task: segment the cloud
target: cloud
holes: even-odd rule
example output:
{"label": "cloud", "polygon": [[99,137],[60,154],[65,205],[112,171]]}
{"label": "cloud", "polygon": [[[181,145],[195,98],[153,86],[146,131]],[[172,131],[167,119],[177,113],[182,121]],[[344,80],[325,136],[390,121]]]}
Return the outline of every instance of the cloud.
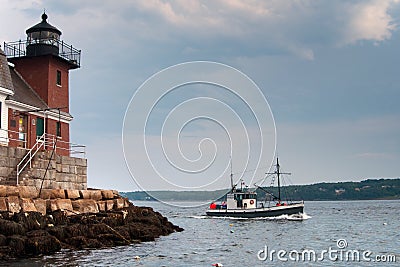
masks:
{"label": "cloud", "polygon": [[[203,44],[220,44],[223,52],[227,52],[233,49],[240,53],[239,49],[248,49],[247,54],[252,53],[256,56],[271,54],[292,54],[306,60],[315,60],[315,48],[326,42],[333,46],[354,44],[360,41],[371,41],[377,43],[390,39],[397,26],[395,22],[396,18],[391,16],[390,11],[400,2],[396,0],[379,1],[377,0],[356,2],[338,1],[323,4],[312,1],[292,2],[278,1],[230,1],[226,0],[212,1],[182,1],[166,2],[158,0],[146,1],[138,1],[139,11],[159,18],[163,23],[155,27],[151,33],[160,37],[168,26],[171,35],[180,40],[184,40],[190,44],[184,51],[203,52],[208,47]],[[198,48],[199,42],[202,42],[202,48]]]}
{"label": "cloud", "polygon": [[349,18],[348,27],[345,28],[344,38],[344,43],[353,44],[359,41],[366,40],[370,40],[378,43],[391,38],[393,31],[397,29],[397,25],[393,17],[389,13],[390,8],[395,4],[398,4],[400,1],[396,0],[375,0],[371,1],[364,1],[348,7]]}
{"label": "cloud", "polygon": [[[0,23],[7,26],[0,33],[0,41],[13,41],[25,38],[25,29],[39,22],[44,8],[49,16],[49,22],[63,31],[63,40],[82,50],[82,68],[72,72],[70,77],[71,109],[75,119],[71,127],[72,139],[88,145],[90,185],[105,186],[111,177],[121,178],[118,187],[134,184],[128,177],[120,149],[120,134],[125,107],[135,91],[146,78],[166,67],[182,62],[196,60],[210,60],[230,64],[244,72],[258,84],[269,100],[278,124],[279,153],[300,182],[312,182],[323,176],[351,179],[353,175],[392,175],[399,170],[392,157],[381,161],[378,156],[386,154],[398,159],[399,137],[398,83],[399,45],[398,25],[400,10],[399,1],[387,0],[286,1],[278,0],[261,1],[215,0],[185,0],[167,1],[161,0],[79,1],[13,1],[2,1],[0,12]],[[250,99],[256,103],[255,108],[260,108],[260,99]],[[205,96],[213,96],[207,91],[203,90]],[[353,172],[343,171],[342,165]],[[234,107],[236,101],[227,101]],[[394,117],[384,117],[390,113]]]}
{"label": "cloud", "polygon": [[[335,45],[344,45],[355,44],[359,41],[371,41],[377,43],[390,39],[397,26],[395,22],[399,17],[389,13],[399,4],[399,0],[341,1],[329,1],[322,3],[318,1],[274,1],[204,0],[200,1],[188,0],[171,1],[153,0],[121,1],[117,3],[110,1],[86,1],[82,3],[68,0],[58,3],[51,1],[24,1],[24,5],[16,4],[11,0],[9,4],[16,15],[20,10],[32,17],[33,12],[42,12],[43,8],[48,9],[49,20],[57,26],[61,25],[66,38],[72,35],[72,39],[77,40],[84,34],[85,38],[80,41],[84,49],[97,44],[99,39],[112,40],[112,46],[129,49],[133,53],[142,49],[153,51],[161,43],[166,48],[174,47],[179,54],[188,56],[209,55],[228,56],[234,54],[239,56],[250,55],[254,57],[279,54],[296,56],[306,60],[314,60],[316,56],[315,50],[322,44]],[[104,52],[111,53],[104,43]],[[3,13],[3,19],[7,18],[9,14]],[[77,25],[83,25],[77,30]],[[20,13],[17,17],[22,18]]]}

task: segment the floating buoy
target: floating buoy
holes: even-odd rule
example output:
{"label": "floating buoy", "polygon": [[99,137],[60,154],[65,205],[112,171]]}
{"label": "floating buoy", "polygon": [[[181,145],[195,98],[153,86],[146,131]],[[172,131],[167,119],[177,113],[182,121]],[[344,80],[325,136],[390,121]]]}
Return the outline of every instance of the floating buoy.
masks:
{"label": "floating buoy", "polygon": [[230,230],[230,233],[234,233],[234,230]]}
{"label": "floating buoy", "polygon": [[385,223],[384,221],[383,225],[387,225],[386,221]]}
{"label": "floating buoy", "polygon": [[140,256],[135,256],[134,259],[136,260],[140,260]]}
{"label": "floating buoy", "polygon": [[234,225],[232,223],[228,225],[231,227]]}
{"label": "floating buoy", "polygon": [[216,264],[212,264],[212,266],[219,267],[223,267],[223,264],[221,263],[214,263]]}

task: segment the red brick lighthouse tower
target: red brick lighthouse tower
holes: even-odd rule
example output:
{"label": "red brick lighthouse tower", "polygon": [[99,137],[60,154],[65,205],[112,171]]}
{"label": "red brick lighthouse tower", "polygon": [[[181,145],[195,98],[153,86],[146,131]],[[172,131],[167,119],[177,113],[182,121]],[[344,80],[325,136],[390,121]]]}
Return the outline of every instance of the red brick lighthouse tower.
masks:
{"label": "red brick lighthouse tower", "polygon": [[[69,70],[80,68],[80,59],[81,51],[76,49],[60,40],[61,31],[47,22],[48,15],[43,13],[41,22],[26,30],[27,40],[4,44],[5,54],[12,64],[10,68],[12,78],[14,94],[7,97],[9,124],[10,136],[8,146],[23,146],[30,149],[41,136],[58,137],[57,154],[69,156],[70,152],[70,139],[69,124],[72,120],[69,110]],[[25,85],[18,84],[19,77]],[[18,138],[11,133],[14,132],[19,133]],[[28,90],[33,91],[29,94]]]}

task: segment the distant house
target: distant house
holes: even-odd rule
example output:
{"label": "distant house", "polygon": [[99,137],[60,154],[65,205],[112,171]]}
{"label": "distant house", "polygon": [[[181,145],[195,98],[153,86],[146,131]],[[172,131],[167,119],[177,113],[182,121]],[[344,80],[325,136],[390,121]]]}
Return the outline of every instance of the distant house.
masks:
{"label": "distant house", "polygon": [[335,189],[335,191],[336,195],[340,195],[344,193],[346,190],[342,188],[340,189]]}

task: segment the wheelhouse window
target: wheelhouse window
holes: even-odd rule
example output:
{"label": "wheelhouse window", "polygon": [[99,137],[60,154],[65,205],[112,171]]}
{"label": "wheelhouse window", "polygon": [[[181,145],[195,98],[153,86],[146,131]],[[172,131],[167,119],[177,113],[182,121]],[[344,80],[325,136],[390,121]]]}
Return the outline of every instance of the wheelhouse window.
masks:
{"label": "wheelhouse window", "polygon": [[57,70],[56,84],[59,86],[61,86],[61,71],[59,70]]}

